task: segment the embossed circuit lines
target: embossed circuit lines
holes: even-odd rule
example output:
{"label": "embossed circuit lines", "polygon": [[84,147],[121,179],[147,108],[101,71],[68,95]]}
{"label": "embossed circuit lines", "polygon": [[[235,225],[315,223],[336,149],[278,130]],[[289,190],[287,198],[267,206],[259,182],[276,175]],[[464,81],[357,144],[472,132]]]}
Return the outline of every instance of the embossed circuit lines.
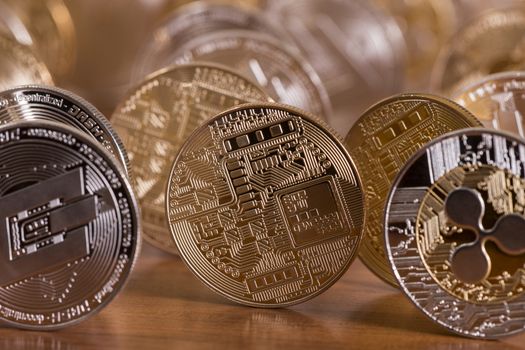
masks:
{"label": "embossed circuit lines", "polygon": [[167,210],[172,234],[184,260],[193,272],[212,289],[237,302],[249,305],[272,307],[289,305],[304,301],[324,291],[340,277],[352,260],[357,248],[363,224],[362,191],[352,161],[338,140],[311,117],[289,107],[271,104],[242,106],[219,115],[197,130],[184,145],[173,166],[167,192]]}

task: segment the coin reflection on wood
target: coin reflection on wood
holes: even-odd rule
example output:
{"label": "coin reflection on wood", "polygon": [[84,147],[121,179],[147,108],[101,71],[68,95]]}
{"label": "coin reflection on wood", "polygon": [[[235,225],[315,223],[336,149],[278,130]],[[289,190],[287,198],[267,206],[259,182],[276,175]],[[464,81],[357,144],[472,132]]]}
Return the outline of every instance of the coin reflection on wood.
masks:
{"label": "coin reflection on wood", "polygon": [[111,156],[92,138],[64,124],[39,121],[11,123],[0,127],[0,263],[2,267],[0,278],[0,319],[17,327],[43,330],[60,328],[80,322],[100,310],[112,300],[126,281],[136,258],[139,246],[138,208],[130,186],[123,172]]}
{"label": "coin reflection on wood", "polygon": [[481,80],[461,89],[455,99],[458,103],[470,110],[486,127],[515,133],[521,137],[525,137],[525,72],[511,71],[490,75]]}
{"label": "coin reflection on wood", "polygon": [[525,330],[525,211],[525,179],[523,169],[525,161],[525,144],[523,139],[496,131],[485,129],[466,129],[452,132],[429,143],[409,160],[396,179],[388,197],[385,218],[385,235],[389,260],[402,289],[416,306],[434,322],[461,335],[479,338],[499,338]]}
{"label": "coin reflection on wood", "polygon": [[0,91],[14,86],[26,84],[40,84],[53,85],[53,81],[46,65],[37,58],[29,47],[23,45],[3,35],[0,35]]}
{"label": "coin reflection on wood", "polygon": [[150,76],[130,92],[117,108],[111,119],[115,128],[126,146],[133,170],[134,183],[141,206],[143,218],[145,239],[156,246],[173,253],[177,252],[169,233],[164,209],[166,181],[175,156],[183,143],[195,128],[208,119],[224,110],[241,103],[264,101],[268,101],[269,97],[258,86],[242,76],[222,66],[200,63],[176,66],[159,71]]}
{"label": "coin reflection on wood", "polygon": [[325,291],[346,271],[357,251],[363,228],[363,194],[358,174],[351,159],[339,139],[317,120],[294,108],[276,104],[253,104],[240,106],[220,114],[196,130],[183,145],[172,167],[166,195],[166,209],[172,235],[184,261],[202,282],[225,297],[242,304],[261,307],[276,307],[290,305],[305,301]]}
{"label": "coin reflection on wood", "polygon": [[459,89],[463,86],[471,84],[490,74],[506,71],[525,69],[525,6],[489,11],[470,23],[454,36],[454,40],[450,41],[448,45],[443,48],[433,70],[431,82],[433,90],[443,92],[450,96],[457,94]]}
{"label": "coin reflection on wood", "polygon": [[391,97],[371,107],[355,124],[346,137],[345,142],[358,168],[366,192],[367,200],[365,205],[366,225],[364,232],[363,243],[359,252],[360,259],[376,274],[391,285],[397,285],[387,260],[384,249],[383,222],[383,214],[386,197],[393,180],[406,161],[419,149],[434,138],[447,132],[458,129],[481,125],[479,121],[469,112],[455,103],[446,99],[435,96],[418,94],[405,94]]}
{"label": "coin reflection on wood", "polygon": [[98,141],[100,145],[113,155],[120,164],[127,175],[131,175],[131,170],[126,152],[120,139],[108,120],[90,103],[70,92],[56,87],[31,85],[33,86],[20,86],[0,92],[0,124],[20,121],[45,120],[58,122],[73,126],[89,135]]}

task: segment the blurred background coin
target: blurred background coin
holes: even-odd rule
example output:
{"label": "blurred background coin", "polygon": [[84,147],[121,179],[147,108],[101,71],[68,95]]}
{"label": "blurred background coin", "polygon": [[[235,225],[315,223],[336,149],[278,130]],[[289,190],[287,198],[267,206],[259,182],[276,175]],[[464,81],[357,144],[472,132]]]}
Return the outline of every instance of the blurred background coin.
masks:
{"label": "blurred background coin", "polygon": [[511,71],[490,75],[459,90],[459,92],[454,98],[457,102],[475,114],[485,127],[511,132],[525,138],[525,123],[524,119],[525,111],[525,73],[518,71]]}
{"label": "blurred background coin", "polygon": [[366,108],[378,100],[402,91],[404,74],[406,49],[402,33],[393,18],[387,15],[371,2],[356,0],[330,0],[326,1],[306,0],[275,0],[267,4],[267,12],[279,22],[293,38],[296,44],[319,75],[329,94],[334,110],[334,115],[327,115],[328,121],[341,135],[345,135],[352,125]]}
{"label": "blurred background coin", "polygon": [[10,87],[25,84],[42,84],[53,85],[53,80],[46,65],[40,59],[36,57],[32,50],[27,46],[23,45],[0,33],[0,90],[6,89]]}
{"label": "blurred background coin", "polygon": [[172,166],[166,194],[166,209],[171,233],[186,264],[197,277],[211,289],[238,303],[261,307],[282,307],[303,302],[325,291],[343,275],[355,257],[363,229],[363,204],[364,196],[359,177],[353,162],[339,138],[316,119],[295,108],[277,104],[260,103],[240,106],[217,115],[195,131],[184,143]]}
{"label": "blurred background coin", "polygon": [[366,195],[365,213],[366,219],[363,241],[359,253],[361,260],[377,275],[385,281],[395,286],[397,283],[390,268],[384,248],[383,219],[386,197],[394,178],[412,154],[436,137],[450,131],[475,126],[481,126],[480,122],[469,112],[452,101],[436,96],[421,94],[403,94],[390,97],[369,108],[354,125],[346,137],[345,143],[356,165],[362,180]]}
{"label": "blurred background coin", "polygon": [[181,146],[192,132],[205,121],[224,110],[241,103],[264,101],[268,101],[269,97],[259,86],[235,72],[222,66],[202,63],[174,66],[159,71],[153,74],[129,92],[127,97],[121,102],[111,119],[116,130],[122,138],[130,157],[137,196],[141,205],[144,227],[144,236],[147,241],[162,249],[176,254],[176,248],[169,234],[165,212],[165,190],[172,163]]}
{"label": "blurred background coin", "polygon": [[422,312],[436,323],[455,333],[476,338],[499,338],[525,330],[525,316],[523,312],[525,305],[525,196],[525,178],[523,168],[525,161],[525,143],[522,138],[498,131],[486,129],[456,130],[427,144],[410,159],[393,182],[387,201],[384,232],[389,260],[401,289]]}
{"label": "blurred background coin", "polygon": [[38,330],[61,328],[77,323],[98,312],[112,300],[121,289],[128,277],[136,259],[139,247],[139,216],[137,204],[126,177],[111,155],[104,150],[93,138],[68,125],[34,120],[30,122],[11,123],[0,127],[0,262],[2,266],[0,278],[0,303],[2,307],[0,319],[10,325]]}
{"label": "blurred background coin", "polygon": [[48,120],[67,124],[73,126],[94,138],[109,152],[115,157],[127,175],[132,174],[125,148],[108,120],[91,104],[75,94],[59,88],[47,86],[20,86],[0,92],[0,124],[18,121]]}

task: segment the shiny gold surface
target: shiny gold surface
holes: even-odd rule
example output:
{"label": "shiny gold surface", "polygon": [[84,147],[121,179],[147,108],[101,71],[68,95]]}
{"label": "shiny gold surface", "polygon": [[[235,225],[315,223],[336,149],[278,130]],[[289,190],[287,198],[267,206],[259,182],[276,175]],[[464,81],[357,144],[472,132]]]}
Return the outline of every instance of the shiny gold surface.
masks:
{"label": "shiny gold surface", "polygon": [[35,57],[30,48],[18,43],[7,37],[0,35],[0,91],[16,85],[31,84],[40,84],[53,85],[53,81],[49,72],[45,64]]}
{"label": "shiny gold surface", "polygon": [[363,221],[363,194],[361,184],[353,162],[338,138],[317,120],[294,108],[276,104],[252,104],[238,107],[220,114],[194,132],[182,147],[173,165],[168,183],[166,208],[172,235],[184,261],[202,282],[215,291],[232,300],[242,304],[261,307],[279,307],[303,302],[325,291],[342,276],[354,258],[362,235]]}
{"label": "shiny gold surface", "polygon": [[429,95],[406,94],[392,97],[373,106],[357,121],[350,131],[345,140],[346,145],[355,161],[361,177],[366,195],[366,203],[365,207],[366,223],[363,240],[359,253],[360,258],[371,270],[384,280],[393,285],[397,285],[384,252],[383,222],[383,212],[386,198],[393,179],[409,157],[426,143],[438,136],[452,130],[480,125],[474,116],[458,105],[446,99]]}
{"label": "shiny gold surface", "polygon": [[68,9],[63,0],[3,0],[21,20],[30,36],[30,42],[22,42],[33,47],[33,48],[47,65],[54,76],[59,77],[63,77],[71,68],[75,62],[76,46],[76,37],[74,24]]}
{"label": "shiny gold surface", "polygon": [[460,87],[475,82],[487,75],[504,71],[519,70],[525,68],[525,7],[511,7],[511,8],[489,11],[470,23],[454,36],[447,46],[443,48],[433,70],[431,83],[433,90],[440,91],[449,95],[454,95]]}
{"label": "shiny gold surface", "polygon": [[472,84],[461,89],[454,99],[460,104],[475,114],[485,127],[511,132],[517,134],[522,137],[525,137],[525,123],[524,119],[525,111],[525,72],[511,71],[490,75]]}
{"label": "shiny gold surface", "polygon": [[[498,240],[496,221],[512,213],[524,214],[525,204],[525,180],[505,170],[487,165],[475,166],[471,165],[452,169],[430,186],[422,200],[416,220],[416,235],[420,256],[431,276],[443,289],[460,299],[479,304],[501,303],[518,297],[525,292],[522,281],[525,276],[525,270],[523,260],[524,254],[512,254],[510,249],[506,252],[498,249],[498,245],[507,251],[506,246]],[[463,227],[461,222],[452,222],[446,215],[445,201],[456,188],[470,188],[479,192],[484,200],[484,210],[481,214],[482,226],[487,230],[495,228],[494,233],[480,237],[476,227]],[[467,214],[477,204],[465,201],[463,205],[467,207],[455,215]],[[483,277],[476,280],[462,280],[462,269],[469,269],[468,275]],[[454,258],[462,250],[469,260],[463,261]],[[521,233],[520,226],[515,225],[514,229]],[[476,215],[471,215],[472,220],[477,220]],[[488,262],[486,266],[484,260]]]}
{"label": "shiny gold surface", "polygon": [[145,238],[149,242],[169,252],[176,253],[176,248],[169,235],[164,207],[166,186],[170,168],[179,149],[194,129],[207,119],[224,110],[241,103],[261,101],[268,101],[269,97],[255,84],[229,69],[216,65],[196,63],[178,66],[162,70],[148,77],[140,85],[133,89],[117,108],[111,119],[115,129],[118,133],[127,149],[132,168],[137,196],[141,205]]}

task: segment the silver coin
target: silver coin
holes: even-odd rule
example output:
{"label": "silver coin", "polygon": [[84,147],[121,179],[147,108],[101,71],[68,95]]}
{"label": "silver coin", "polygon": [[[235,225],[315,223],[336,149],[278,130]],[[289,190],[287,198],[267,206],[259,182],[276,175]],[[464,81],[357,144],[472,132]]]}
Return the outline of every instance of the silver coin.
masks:
{"label": "silver coin", "polygon": [[79,322],[99,311],[113,299],[125,283],[135,262],[139,248],[139,216],[137,204],[128,181],[112,156],[90,137],[67,125],[41,121],[11,123],[0,127],[0,261],[2,273],[0,277],[0,319],[16,327],[44,330],[65,327]]}
{"label": "silver coin", "polygon": [[301,49],[320,77],[327,90],[334,108],[333,118],[327,120],[344,136],[356,120],[370,105],[401,90],[404,77],[405,46],[402,33],[394,19],[384,14],[370,3],[359,0],[330,0],[326,1],[308,0],[285,0],[283,1],[271,1],[268,6],[268,11],[272,16],[276,16]]}
{"label": "silver coin", "polygon": [[326,120],[332,114],[330,102],[326,91],[319,77],[312,67],[291,47],[287,47],[277,40],[268,35],[252,31],[232,30],[225,30],[196,38],[173,52],[170,61],[180,64],[195,61],[212,62],[226,65],[258,83],[276,101],[303,109]]}
{"label": "silver coin", "polygon": [[237,29],[266,33],[282,40],[286,38],[286,32],[280,29],[272,20],[256,9],[242,8],[238,6],[200,1],[196,1],[185,5],[173,12],[158,25],[151,38],[142,51],[144,55],[139,58],[133,73],[134,81],[141,81],[146,75],[169,65],[172,52],[196,37],[216,32],[220,30]]}
{"label": "silver coin", "polygon": [[90,103],[70,92],[58,88],[46,86],[21,86],[0,92],[0,124],[23,120],[46,120],[64,123],[73,126],[91,136],[95,139],[119,161],[127,175],[131,174],[130,166],[126,151],[119,137],[112,127],[109,121]]}
{"label": "silver coin", "polygon": [[525,196],[525,141],[517,136],[490,129],[463,129],[445,135],[429,143],[409,160],[394,182],[387,201],[385,216],[385,241],[389,260],[401,289],[418,308],[433,321],[453,332],[474,338],[498,338],[525,330]]}

